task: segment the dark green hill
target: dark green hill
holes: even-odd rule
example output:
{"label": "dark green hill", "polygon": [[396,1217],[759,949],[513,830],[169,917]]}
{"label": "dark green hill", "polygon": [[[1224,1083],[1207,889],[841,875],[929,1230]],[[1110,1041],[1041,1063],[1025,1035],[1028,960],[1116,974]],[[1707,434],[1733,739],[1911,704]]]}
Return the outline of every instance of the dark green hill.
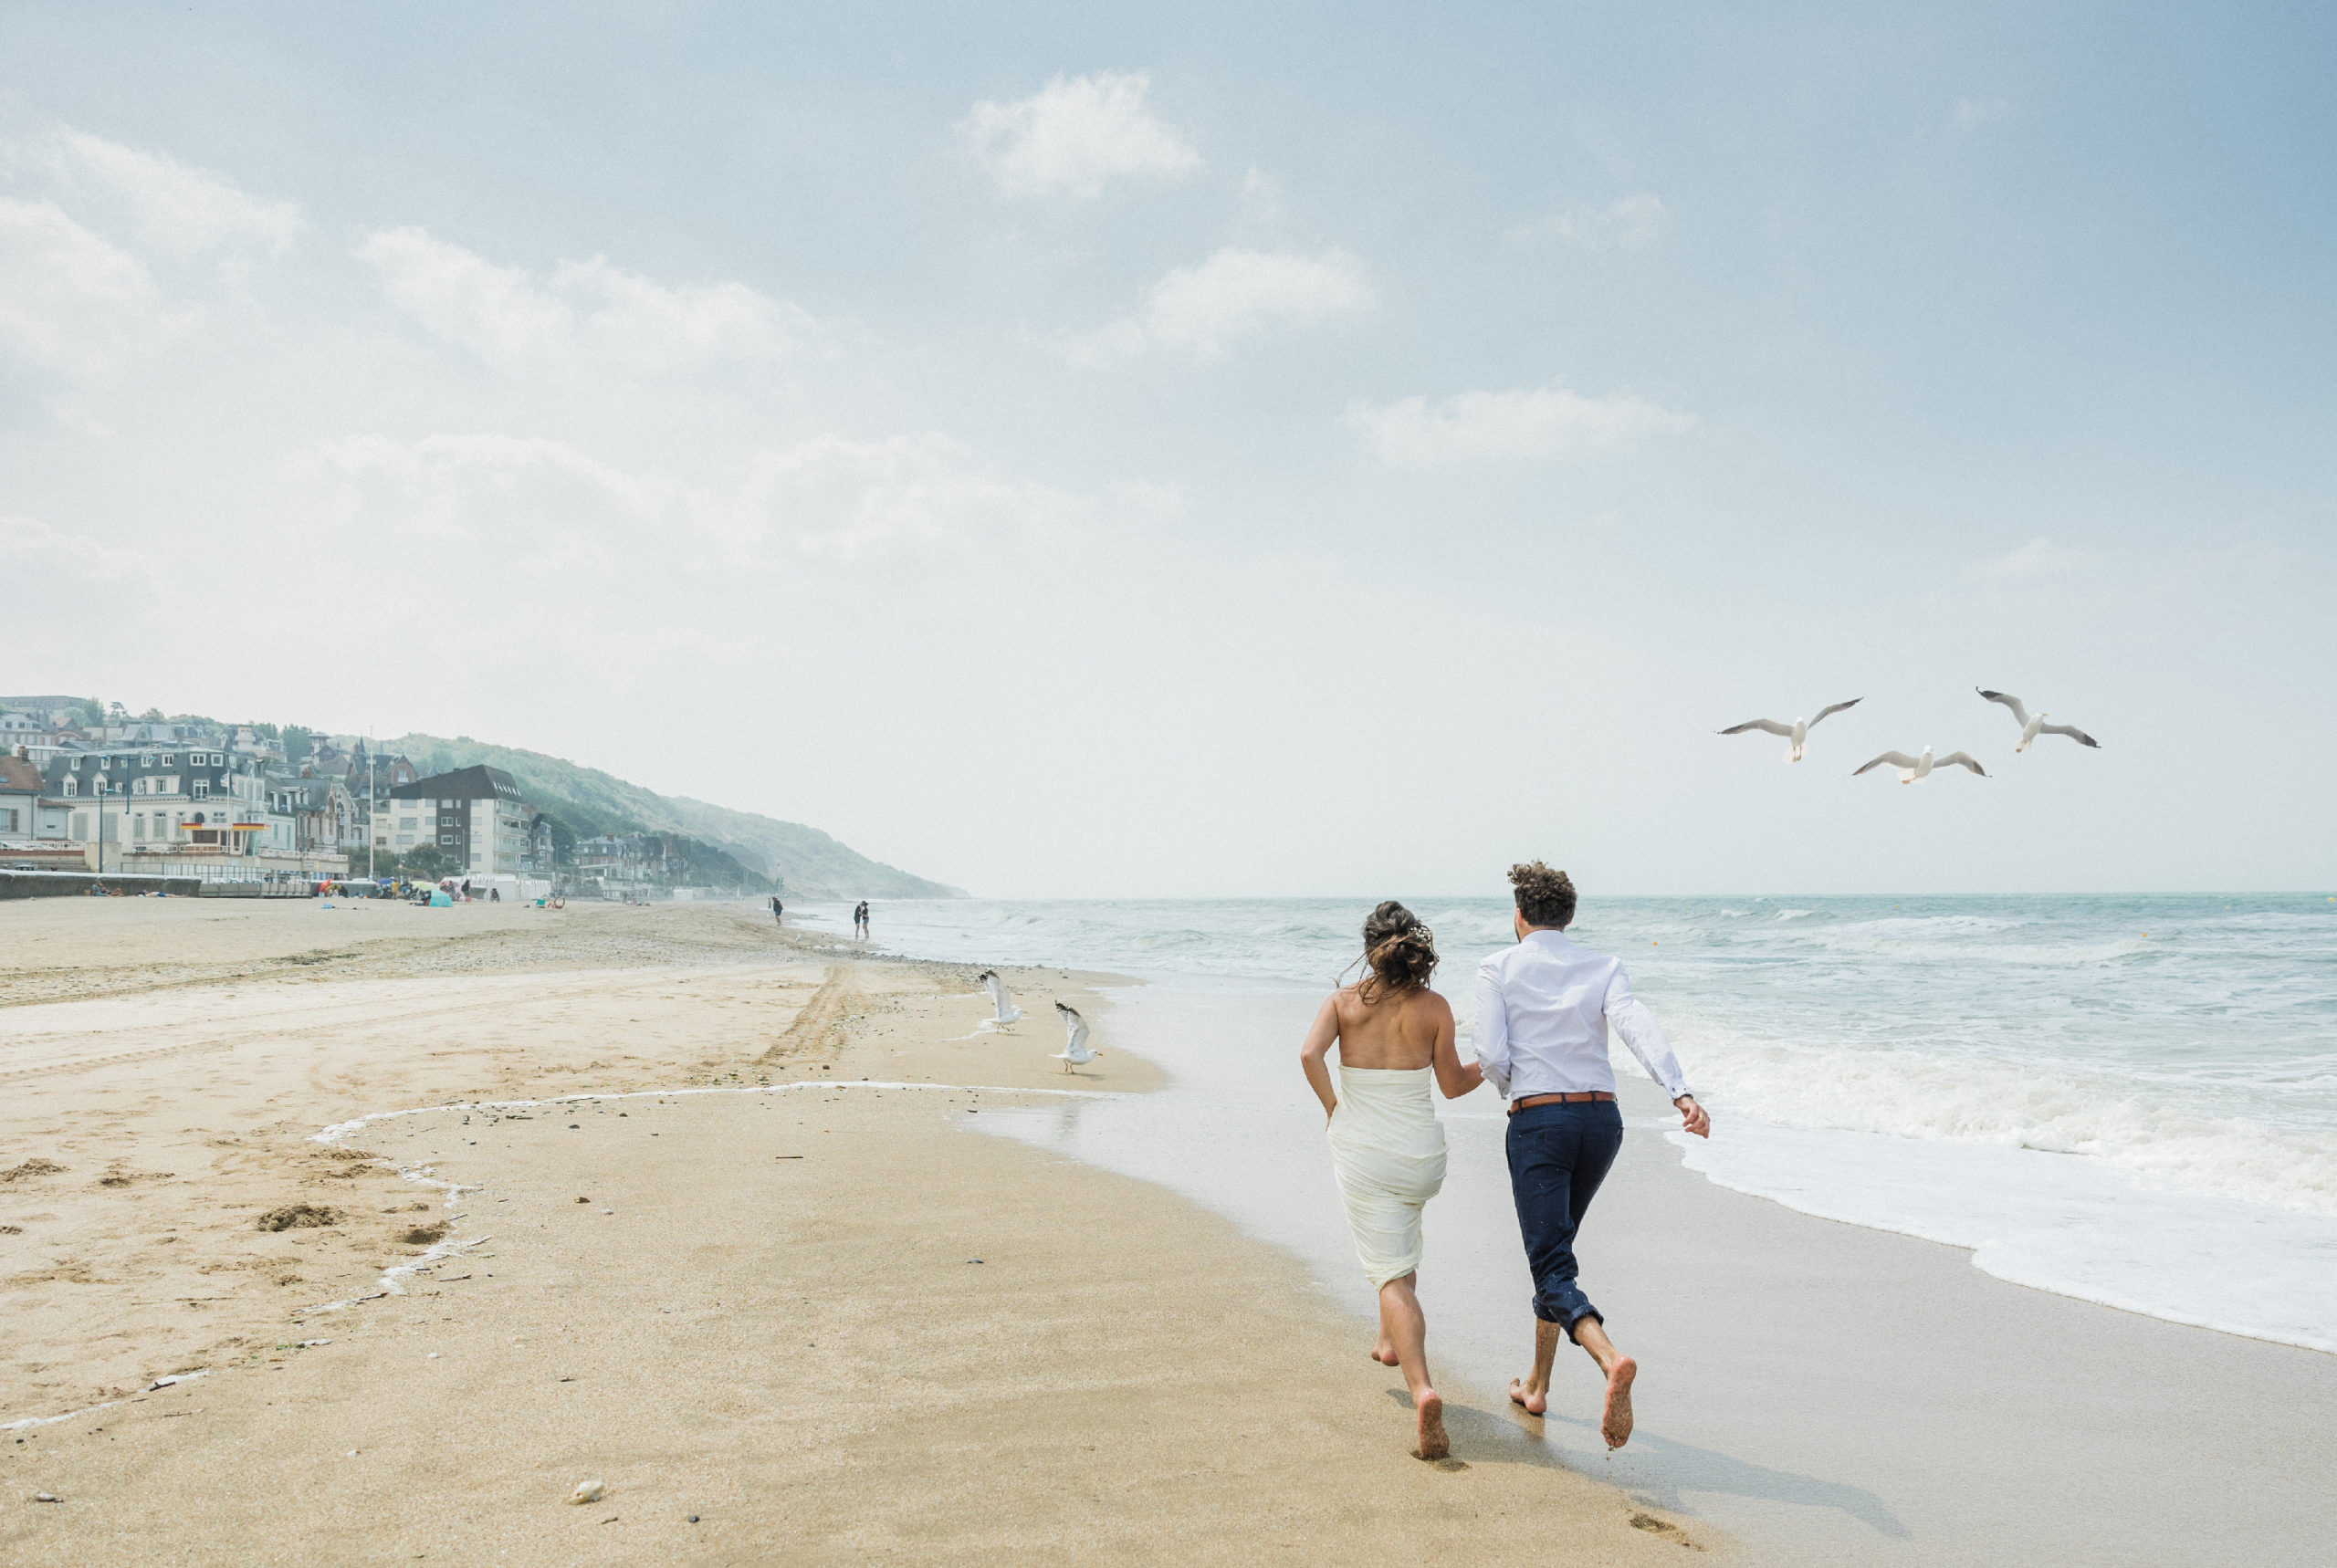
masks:
{"label": "dark green hill", "polygon": [[[383,754],[403,754],[426,774],[484,763],[509,773],[530,801],[579,837],[640,832],[680,834],[721,851],[761,875],[780,877],[790,893],[840,897],[964,897],[964,891],[929,881],[865,857],[817,829],[684,798],[667,798],[604,772],[546,755],[458,738],[413,734],[372,743]],[[356,737],[335,737],[344,747]]]}

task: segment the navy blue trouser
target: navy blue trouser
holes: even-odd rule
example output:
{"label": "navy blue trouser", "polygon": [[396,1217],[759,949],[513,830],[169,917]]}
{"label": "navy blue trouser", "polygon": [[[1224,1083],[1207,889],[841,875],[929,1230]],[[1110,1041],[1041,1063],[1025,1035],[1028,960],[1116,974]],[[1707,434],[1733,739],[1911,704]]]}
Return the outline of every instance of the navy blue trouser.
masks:
{"label": "navy blue trouser", "polygon": [[1535,1283],[1534,1312],[1538,1320],[1562,1324],[1572,1339],[1577,1322],[1585,1316],[1604,1321],[1578,1287],[1574,1241],[1582,1219],[1619,1152],[1623,1139],[1623,1122],[1616,1102],[1551,1103],[1525,1109],[1508,1118],[1506,1153],[1522,1238]]}

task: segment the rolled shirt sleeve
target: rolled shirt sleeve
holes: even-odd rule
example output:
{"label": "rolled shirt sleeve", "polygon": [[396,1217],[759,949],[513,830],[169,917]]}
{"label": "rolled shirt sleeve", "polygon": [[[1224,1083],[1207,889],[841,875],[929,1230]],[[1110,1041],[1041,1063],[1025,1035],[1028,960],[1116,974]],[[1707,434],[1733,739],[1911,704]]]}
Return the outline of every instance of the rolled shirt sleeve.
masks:
{"label": "rolled shirt sleeve", "polygon": [[1650,1011],[1633,995],[1624,968],[1618,963],[1609,984],[1605,1004],[1606,1019],[1651,1078],[1659,1083],[1674,1101],[1689,1092],[1680,1065],[1663,1032]]}
{"label": "rolled shirt sleeve", "polygon": [[1513,1059],[1505,1002],[1501,990],[1493,959],[1480,966],[1476,994],[1476,1015],[1472,1040],[1477,1061],[1487,1079],[1505,1101],[1510,1095],[1510,1076]]}

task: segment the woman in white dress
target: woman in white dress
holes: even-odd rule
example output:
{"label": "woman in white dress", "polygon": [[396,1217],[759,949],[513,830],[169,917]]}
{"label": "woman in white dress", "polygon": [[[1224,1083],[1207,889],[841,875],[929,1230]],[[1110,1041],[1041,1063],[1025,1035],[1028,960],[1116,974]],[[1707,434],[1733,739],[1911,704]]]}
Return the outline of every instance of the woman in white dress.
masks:
{"label": "woman in white dress", "polygon": [[[1302,1068],[1326,1112],[1334,1166],[1360,1261],[1378,1292],[1381,1328],[1372,1359],[1402,1369],[1416,1408],[1420,1458],[1435,1460],[1450,1453],[1440,1397],[1431,1385],[1425,1356],[1425,1321],[1413,1287],[1421,1255],[1420,1223],[1424,1204],[1440,1190],[1445,1173],[1445,1144],[1430,1094],[1430,1080],[1450,1099],[1469,1093],[1483,1081],[1479,1068],[1457,1059],[1451,1009],[1427,983],[1438,963],[1432,934],[1403,905],[1391,900],[1378,906],[1364,925],[1366,976],[1326,998],[1301,1049]],[[1335,1044],[1339,1053],[1336,1088],[1326,1060]]]}

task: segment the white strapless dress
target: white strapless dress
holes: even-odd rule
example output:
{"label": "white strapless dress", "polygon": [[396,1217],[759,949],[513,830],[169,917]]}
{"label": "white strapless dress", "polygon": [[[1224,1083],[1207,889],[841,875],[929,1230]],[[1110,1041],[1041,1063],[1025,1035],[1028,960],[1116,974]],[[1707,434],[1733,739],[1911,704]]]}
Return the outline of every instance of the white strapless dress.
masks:
{"label": "white strapless dress", "polygon": [[1359,1260],[1375,1288],[1415,1271],[1421,1260],[1421,1216],[1426,1202],[1439,1192],[1446,1173],[1447,1145],[1430,1098],[1433,1069],[1377,1070],[1341,1066],[1339,1101],[1327,1131],[1336,1177]]}

